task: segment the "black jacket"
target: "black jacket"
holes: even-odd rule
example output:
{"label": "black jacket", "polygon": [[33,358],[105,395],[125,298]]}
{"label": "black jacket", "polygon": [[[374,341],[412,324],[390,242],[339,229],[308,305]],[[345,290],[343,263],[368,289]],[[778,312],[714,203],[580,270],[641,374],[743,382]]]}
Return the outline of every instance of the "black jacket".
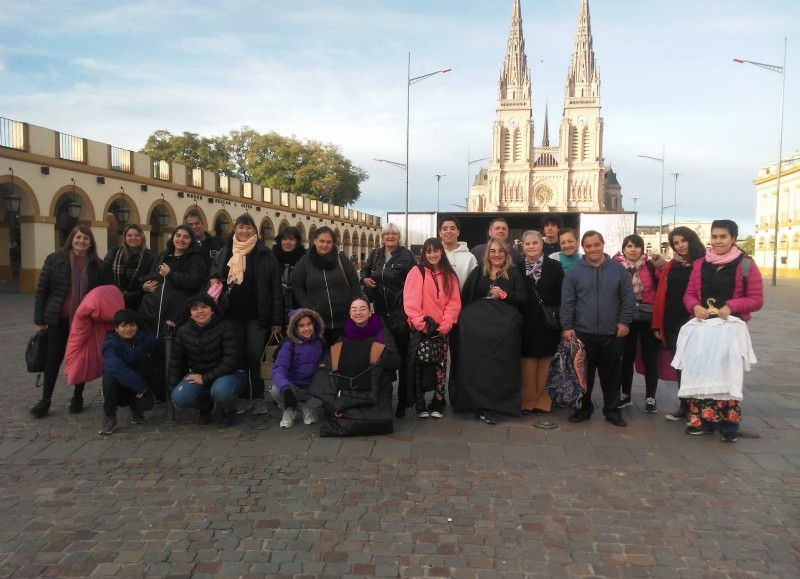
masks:
{"label": "black jacket", "polygon": [[140,261],[134,274],[128,279],[116,279],[113,265],[121,246],[115,246],[110,249],[104,258],[104,262],[111,280],[123,293],[126,308],[136,311],[140,305],[143,296],[142,287],[146,277],[151,273],[155,260],[155,256],[149,248],[145,248]]}
{"label": "black jacket", "polygon": [[[35,296],[34,309],[34,325],[56,325],[61,317],[61,312],[71,285],[71,266],[69,261],[61,261],[60,252],[50,254],[46,259],[41,271]],[[111,283],[109,272],[100,259],[87,256],[88,292],[98,286]]]}
{"label": "black jacket", "polygon": [[206,274],[216,265],[219,251],[225,243],[225,239],[215,236],[213,236],[206,232],[206,236],[202,241],[194,240],[193,246],[197,249],[198,253],[203,257],[206,267]]}
{"label": "black jacket", "polygon": [[179,382],[189,373],[201,373],[204,386],[210,388],[215,380],[242,368],[242,361],[236,332],[232,324],[224,318],[219,308],[215,306],[213,319],[206,325],[200,328],[192,319],[179,328],[175,337],[169,365],[168,379],[170,386],[174,387]]}
{"label": "black jacket", "polygon": [[366,263],[359,273],[362,281],[367,278],[373,279],[378,285],[374,288],[365,288],[365,293],[374,304],[375,311],[388,319],[399,311],[406,319],[402,301],[404,284],[409,271],[417,264],[413,255],[407,248],[400,246],[391,253],[391,258],[387,265],[384,247],[373,249],[370,253]]}
{"label": "black jacket", "polygon": [[[528,295],[524,280],[524,276],[517,267],[513,266],[508,271],[509,279],[500,278],[496,279],[493,284],[499,287],[508,294],[505,302],[521,308],[528,302]],[[462,309],[469,303],[483,298],[486,294],[478,291],[477,287],[484,277],[482,268],[479,264],[470,274],[465,282],[461,297]]]}
{"label": "black jacket", "polygon": [[[540,279],[536,282],[530,277],[523,275],[528,295],[528,302],[522,309],[523,316],[522,353],[523,357],[539,358],[554,355],[560,341],[560,330],[551,331],[544,328],[544,313],[541,305],[534,292],[534,287],[545,306],[559,306],[561,302],[561,288],[564,275],[560,262],[544,256]],[[521,273],[525,271],[524,260],[518,264]]]}
{"label": "black jacket", "polygon": [[[254,248],[255,278],[256,303],[254,305],[256,310],[260,328],[268,328],[272,326],[285,325],[283,306],[283,300],[280,275],[280,266],[271,250],[258,240]],[[233,238],[231,237],[224,244],[217,255],[217,262],[211,269],[210,278],[219,279],[227,287],[227,277],[230,269],[227,264],[233,252]]]}
{"label": "black jacket", "polygon": [[308,253],[298,261],[293,274],[293,291],[297,304],[301,307],[312,309],[319,313],[324,322],[326,330],[330,329],[341,330],[349,317],[349,308],[351,300],[360,294],[360,287],[357,275],[352,265],[343,252],[339,252],[337,257],[339,264],[329,271],[315,266]]}

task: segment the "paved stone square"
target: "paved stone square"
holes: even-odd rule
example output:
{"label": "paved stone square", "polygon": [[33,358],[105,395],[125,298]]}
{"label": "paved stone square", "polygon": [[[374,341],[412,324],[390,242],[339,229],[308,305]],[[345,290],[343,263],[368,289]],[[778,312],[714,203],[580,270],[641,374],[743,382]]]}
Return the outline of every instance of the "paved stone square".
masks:
{"label": "paved stone square", "polygon": [[630,427],[619,430],[596,415],[590,423],[570,424],[567,410],[554,411],[555,430],[534,429],[534,419],[505,420],[493,428],[466,416],[447,414],[443,420],[398,419],[392,436],[348,439],[317,438],[313,425],[280,430],[276,407],[266,416],[245,415],[233,428],[195,425],[195,412],[179,412],[177,425],[166,424],[164,406],[155,408],[144,426],[128,425],[126,410],[119,412],[120,430],[109,438],[97,435],[102,416],[97,382],[87,385],[87,407],[82,415],[68,415],[69,388],[60,381],[49,418],[35,421],[27,411],[39,396],[23,362],[24,346],[32,331],[32,297],[0,292],[0,335],[2,339],[0,436],[0,577],[450,577],[461,578],[532,577],[797,578],[800,574],[800,371],[797,366],[800,325],[800,281],[779,281],[778,288],[766,287],[766,306],[750,323],[758,363],[746,377],[743,429],[761,436],[726,445],[716,436],[688,437],[681,426],[663,419],[676,403],[676,385],[660,383],[658,415],[645,414],[642,377],[634,383],[634,407],[623,411]]}

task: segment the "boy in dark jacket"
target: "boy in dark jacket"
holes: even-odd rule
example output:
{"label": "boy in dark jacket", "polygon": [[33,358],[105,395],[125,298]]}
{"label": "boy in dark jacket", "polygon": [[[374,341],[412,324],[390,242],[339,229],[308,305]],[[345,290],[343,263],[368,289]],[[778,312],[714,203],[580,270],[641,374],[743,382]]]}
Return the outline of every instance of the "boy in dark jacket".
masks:
{"label": "boy in dark jacket", "polygon": [[322,337],[324,327],[321,317],[314,311],[306,308],[292,311],[286,333],[288,337],[279,350],[273,367],[271,395],[283,412],[280,428],[291,428],[294,424],[298,401],[303,403],[303,420],[305,424],[315,424],[318,419],[315,411],[311,406],[311,400],[308,389],[321,361],[325,347]]}
{"label": "boy in dark jacket", "polygon": [[130,423],[141,424],[145,420],[143,412],[152,409],[154,400],[149,381],[152,376],[153,358],[156,347],[155,337],[138,329],[137,320],[137,313],[129,309],[124,309],[117,312],[113,319],[114,330],[107,333],[102,349],[103,361],[103,372],[102,385],[104,401],[103,407],[104,415],[102,426],[98,434],[109,435],[116,431],[117,427],[116,411],[119,406],[130,406]]}

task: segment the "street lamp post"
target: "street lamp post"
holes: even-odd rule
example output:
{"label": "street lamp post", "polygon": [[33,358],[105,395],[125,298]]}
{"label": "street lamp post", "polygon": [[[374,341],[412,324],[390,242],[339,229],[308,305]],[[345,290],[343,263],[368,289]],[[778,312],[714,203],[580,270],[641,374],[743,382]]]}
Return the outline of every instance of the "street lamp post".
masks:
{"label": "street lamp post", "polygon": [[446,177],[446,175],[444,174],[435,174],[434,176],[437,180],[437,214],[440,210],[440,181],[442,177]]}
{"label": "street lamp post", "polygon": [[411,77],[411,54],[409,51],[408,56],[407,93],[406,130],[406,150],[405,169],[406,173],[405,194],[405,230],[404,235],[407,243],[410,243],[409,238],[408,222],[409,206],[409,160],[410,138],[410,88],[412,84],[415,84],[435,75],[450,72],[452,68],[443,69],[415,77]]}
{"label": "street lamp post", "polygon": [[677,209],[678,205],[677,200],[677,186],[678,178],[682,173],[677,172],[673,172],[669,174],[674,177],[674,194],[673,205],[664,207],[666,209],[673,208],[673,215],[672,230],[677,226]]}
{"label": "street lamp post", "polygon": [[661,184],[661,191],[660,208],[659,212],[660,216],[658,241],[659,243],[659,252],[663,251],[662,250],[663,220],[664,200],[665,165],[665,148],[662,144],[662,155],[660,158],[646,155],[638,155],[639,157],[649,159],[660,163],[662,167]]}
{"label": "street lamp post", "polygon": [[776,193],[773,256],[772,277],[772,287],[776,286],[777,280],[778,244],[780,215],[779,211],[780,203],[780,188],[782,169],[782,142],[784,123],[785,79],[787,47],[787,39],[785,36],[784,41],[784,49],[783,66],[772,65],[743,59],[732,59],[736,62],[741,64],[746,63],[754,65],[777,73],[781,75],[780,121],[779,129],[778,150],[776,186]]}

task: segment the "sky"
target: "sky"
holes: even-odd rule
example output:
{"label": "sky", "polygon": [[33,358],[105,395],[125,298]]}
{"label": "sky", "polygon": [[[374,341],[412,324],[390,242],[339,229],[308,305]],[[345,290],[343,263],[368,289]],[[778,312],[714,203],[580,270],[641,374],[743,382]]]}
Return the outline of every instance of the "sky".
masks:
{"label": "sky", "polygon": [[[152,0],[105,2],[82,0],[3,0],[0,23],[0,116],[137,151],[155,130],[220,135],[244,126],[334,144],[369,175],[355,208],[380,216],[405,209],[405,172],[373,158],[405,162],[408,59],[411,53],[411,78],[450,67],[452,71],[410,86],[409,186],[411,211],[436,211],[438,173],[440,211],[459,211],[479,164],[467,162],[489,156],[497,93],[511,17],[513,0]],[[661,164],[639,156],[665,157],[664,206],[673,205],[677,179],[677,220],[736,219],[745,235],[755,230],[755,179],[760,168],[777,159],[782,75],[754,66],[733,63],[735,57],[781,66],[785,37],[800,27],[800,3],[795,0],[589,0],[594,47],[600,75],[605,160],[619,176],[625,210],[639,210],[639,224],[658,224],[662,189]],[[551,145],[555,145],[563,104],[564,84],[575,37],[579,0],[522,0],[523,29],[533,82],[535,141],[539,145],[546,101],[548,105]],[[800,38],[788,38],[783,157],[800,149],[800,113],[796,96],[800,87]],[[672,222],[672,208],[664,210],[663,223]]]}

